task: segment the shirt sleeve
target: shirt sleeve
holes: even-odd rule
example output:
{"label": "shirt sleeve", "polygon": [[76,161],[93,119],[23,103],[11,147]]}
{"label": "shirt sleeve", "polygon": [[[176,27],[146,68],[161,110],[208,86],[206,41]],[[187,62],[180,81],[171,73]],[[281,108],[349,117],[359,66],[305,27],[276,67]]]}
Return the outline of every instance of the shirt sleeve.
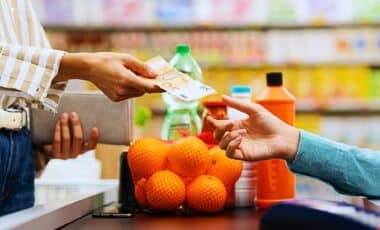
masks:
{"label": "shirt sleeve", "polygon": [[305,131],[301,130],[300,135],[300,142],[296,157],[292,163],[288,163],[289,168],[294,172],[316,177],[332,185],[339,192],[351,195],[362,195],[370,197],[380,197],[380,152],[356,147],[338,143],[312,134]]}
{"label": "shirt sleeve", "polygon": [[22,97],[32,103],[36,103],[40,105],[39,107],[56,112],[59,100],[65,87],[65,82],[55,84],[51,83],[58,72],[60,63],[65,52],[48,48],[34,47],[15,45],[0,43],[0,83],[1,93],[13,97]]}

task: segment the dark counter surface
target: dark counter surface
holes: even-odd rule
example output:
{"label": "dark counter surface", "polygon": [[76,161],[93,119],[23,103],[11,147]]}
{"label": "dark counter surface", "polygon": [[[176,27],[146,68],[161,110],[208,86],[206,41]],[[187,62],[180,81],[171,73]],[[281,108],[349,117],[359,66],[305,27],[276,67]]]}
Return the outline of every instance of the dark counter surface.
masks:
{"label": "dark counter surface", "polygon": [[64,229],[144,229],[159,229],[170,230],[179,229],[184,230],[189,229],[193,230],[198,229],[216,229],[220,230],[229,229],[258,229],[260,218],[263,212],[261,211],[255,211],[252,209],[237,209],[235,210],[228,210],[218,215],[206,216],[196,215],[198,216],[160,216],[140,213],[131,218],[94,218],[90,215],[87,216],[65,227]]}
{"label": "dark counter surface", "polygon": [[[167,230],[176,229],[189,229],[193,230],[200,229],[215,229],[219,230],[230,229],[258,229],[261,217],[264,212],[253,208],[238,208],[240,209],[226,210],[219,214],[213,215],[173,216],[154,215],[146,213],[139,213],[131,218],[93,218],[90,214],[79,219],[65,226],[64,229],[152,229],[163,229]],[[313,198],[337,201],[344,201],[364,207],[380,210],[380,201],[369,201],[363,197],[357,197],[341,195],[332,189],[332,187],[318,180],[302,176],[297,176],[297,198]]]}

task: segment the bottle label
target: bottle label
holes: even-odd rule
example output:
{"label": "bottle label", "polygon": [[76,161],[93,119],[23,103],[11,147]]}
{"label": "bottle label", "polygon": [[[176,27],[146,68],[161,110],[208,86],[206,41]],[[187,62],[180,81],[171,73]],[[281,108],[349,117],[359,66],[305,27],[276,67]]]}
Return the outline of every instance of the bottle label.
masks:
{"label": "bottle label", "polygon": [[211,87],[191,78],[191,77],[184,73],[179,72],[161,57],[157,56],[147,61],[147,63],[159,76],[153,80],[155,84],[172,95],[184,101],[195,101],[200,99],[206,96],[216,93],[216,90]]}
{"label": "bottle label", "polygon": [[190,125],[186,123],[182,123],[180,124],[174,124],[170,125],[170,126],[168,130],[168,139],[171,140],[176,140],[190,135]]}

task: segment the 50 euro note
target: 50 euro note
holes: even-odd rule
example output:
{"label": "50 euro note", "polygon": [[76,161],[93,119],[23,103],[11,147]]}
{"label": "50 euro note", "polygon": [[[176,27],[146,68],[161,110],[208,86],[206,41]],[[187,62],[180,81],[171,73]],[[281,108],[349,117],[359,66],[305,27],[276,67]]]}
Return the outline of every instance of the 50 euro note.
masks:
{"label": "50 euro note", "polygon": [[153,79],[156,85],[162,89],[181,100],[186,101],[191,101],[198,100],[206,96],[217,93],[216,90],[211,87],[191,78],[187,74],[180,72],[170,65],[165,59],[160,56],[157,56],[150,59],[146,62],[158,75],[155,79]]}

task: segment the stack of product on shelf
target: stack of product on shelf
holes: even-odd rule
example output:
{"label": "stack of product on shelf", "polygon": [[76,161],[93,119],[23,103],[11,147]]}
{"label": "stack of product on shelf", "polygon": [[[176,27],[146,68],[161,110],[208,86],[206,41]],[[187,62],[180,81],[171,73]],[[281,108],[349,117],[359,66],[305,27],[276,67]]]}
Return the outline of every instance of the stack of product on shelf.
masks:
{"label": "stack of product on shelf", "polygon": [[162,0],[158,1],[142,0],[83,0],[79,1],[69,0],[55,0],[53,5],[51,0],[33,0],[42,21],[47,25],[70,25],[85,26],[89,25],[98,26],[155,26],[159,25],[170,26],[200,26],[205,25],[220,26],[265,25],[283,26],[341,24],[376,23],[380,21],[379,6],[379,1],[367,0],[321,0],[317,1],[271,0],[241,0],[237,1],[221,0]]}
{"label": "stack of product on shelf", "polygon": [[314,66],[325,65],[333,66],[380,65],[380,30],[372,28],[365,29],[319,29],[295,30],[281,30],[257,31],[248,29],[235,31],[203,30],[173,31],[110,31],[82,31],[62,32],[56,31],[48,33],[54,47],[67,50],[111,50],[130,53],[144,59],[153,56],[158,52],[165,57],[170,57],[176,44],[181,43],[187,43],[193,47],[193,53],[202,66],[209,67],[225,66],[230,67],[254,67],[298,65]]}

